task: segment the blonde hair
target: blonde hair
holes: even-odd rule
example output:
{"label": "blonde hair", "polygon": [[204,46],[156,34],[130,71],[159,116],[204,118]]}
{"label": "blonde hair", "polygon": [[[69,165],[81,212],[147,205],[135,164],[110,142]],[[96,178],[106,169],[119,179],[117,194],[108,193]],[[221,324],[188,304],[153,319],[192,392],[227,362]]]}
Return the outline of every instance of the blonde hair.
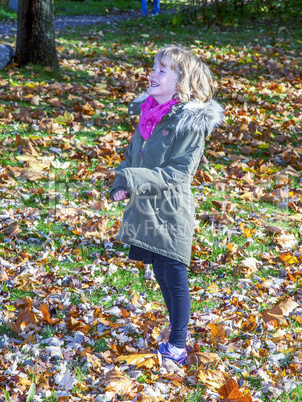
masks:
{"label": "blonde hair", "polygon": [[188,102],[192,100],[199,102],[210,102],[214,94],[214,85],[211,71],[201,59],[195,55],[188,49],[178,46],[170,45],[172,46],[166,46],[157,53],[154,61],[164,66],[165,66],[165,59],[170,58],[171,60],[171,68],[178,76],[178,80],[176,85],[177,95],[182,102]]}

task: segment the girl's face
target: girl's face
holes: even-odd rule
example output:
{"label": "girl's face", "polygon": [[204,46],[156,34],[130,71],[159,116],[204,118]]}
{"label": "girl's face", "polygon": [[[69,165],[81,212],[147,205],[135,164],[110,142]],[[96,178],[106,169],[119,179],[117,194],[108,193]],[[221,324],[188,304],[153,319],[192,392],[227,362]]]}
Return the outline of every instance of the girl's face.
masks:
{"label": "girl's face", "polygon": [[149,87],[147,91],[149,95],[153,96],[156,101],[160,104],[162,104],[172,99],[173,95],[177,93],[176,87],[178,76],[171,68],[171,61],[170,57],[166,57],[164,61],[164,65],[156,61],[153,67],[152,73],[149,78]]}

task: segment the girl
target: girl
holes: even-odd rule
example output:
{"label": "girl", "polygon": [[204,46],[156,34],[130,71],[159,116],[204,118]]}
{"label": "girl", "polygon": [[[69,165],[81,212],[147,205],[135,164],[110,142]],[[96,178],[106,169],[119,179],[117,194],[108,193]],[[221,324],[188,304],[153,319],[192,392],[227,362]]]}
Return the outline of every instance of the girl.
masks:
{"label": "girl", "polygon": [[155,57],[153,70],[149,78],[148,94],[138,97],[129,106],[129,114],[141,114],[140,120],[133,137],[125,153],[125,159],[116,170],[116,178],[110,194],[111,199],[118,201],[130,197],[117,238],[122,241],[131,245],[129,258],[153,265],[154,274],[159,284],[168,310],[171,330],[168,344],[161,343],[156,353],[160,353],[164,359],[171,359],[176,362],[184,364],[187,356],[185,345],[190,314],[190,299],[186,267],[190,264],[190,260],[194,225],[194,201],[190,186],[204,150],[205,139],[223,119],[223,108],[212,98],[214,89],[210,70],[199,58],[186,49],[176,46],[167,46],[158,52]]}

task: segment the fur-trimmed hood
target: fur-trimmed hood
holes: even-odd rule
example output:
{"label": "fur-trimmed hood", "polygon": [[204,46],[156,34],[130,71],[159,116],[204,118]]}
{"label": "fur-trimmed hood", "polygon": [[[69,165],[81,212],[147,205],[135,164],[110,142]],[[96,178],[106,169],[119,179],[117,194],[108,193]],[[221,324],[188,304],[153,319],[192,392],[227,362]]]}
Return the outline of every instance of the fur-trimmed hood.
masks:
{"label": "fur-trimmed hood", "polygon": [[[209,102],[204,103],[193,101],[186,103],[181,103],[174,106],[168,114],[169,117],[176,113],[179,117],[176,127],[176,133],[183,131],[184,127],[187,130],[202,130],[206,138],[214,129],[222,124],[224,119],[224,110],[218,102],[213,99]],[[129,115],[137,115],[141,114],[141,110],[140,106],[149,95],[146,91],[135,98],[129,105]]]}

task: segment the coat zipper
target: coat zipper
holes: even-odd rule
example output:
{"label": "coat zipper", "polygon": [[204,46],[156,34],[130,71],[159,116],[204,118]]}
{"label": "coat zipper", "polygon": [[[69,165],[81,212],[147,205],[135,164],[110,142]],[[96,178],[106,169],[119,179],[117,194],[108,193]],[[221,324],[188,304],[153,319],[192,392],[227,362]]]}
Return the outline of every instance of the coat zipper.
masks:
{"label": "coat zipper", "polygon": [[146,141],[144,141],[144,142],[141,149],[141,154],[140,167],[142,166],[143,157],[143,153],[145,145],[146,145]]}

